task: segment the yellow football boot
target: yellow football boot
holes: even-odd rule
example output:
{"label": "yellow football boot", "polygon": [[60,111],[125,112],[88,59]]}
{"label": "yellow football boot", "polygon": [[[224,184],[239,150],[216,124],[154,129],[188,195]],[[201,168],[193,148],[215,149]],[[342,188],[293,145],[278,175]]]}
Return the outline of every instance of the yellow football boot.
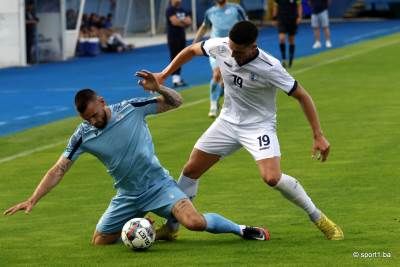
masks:
{"label": "yellow football boot", "polygon": [[344,235],[342,229],[325,215],[321,212],[321,217],[315,224],[321,231],[326,237],[329,240],[342,240],[344,239]]}
{"label": "yellow football boot", "polygon": [[176,231],[172,231],[168,228],[166,224],[163,224],[162,226],[157,229],[156,230],[156,235],[155,240],[159,240],[172,241],[176,240],[178,236],[178,230]]}

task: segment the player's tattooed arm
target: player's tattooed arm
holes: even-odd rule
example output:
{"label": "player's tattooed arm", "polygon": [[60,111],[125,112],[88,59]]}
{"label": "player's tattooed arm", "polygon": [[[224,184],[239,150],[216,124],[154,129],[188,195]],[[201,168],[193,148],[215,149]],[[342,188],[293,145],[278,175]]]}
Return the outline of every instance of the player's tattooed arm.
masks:
{"label": "player's tattooed arm", "polygon": [[60,182],[64,175],[69,170],[73,163],[74,162],[68,159],[63,156],[61,156],[58,161],[54,164],[52,168],[49,169],[41,181],[32,195],[29,199],[14,206],[8,209],[4,213],[4,215],[12,215],[20,210],[25,210],[26,213],[29,213],[39,200],[45,195]]}
{"label": "player's tattooed arm", "polygon": [[159,93],[161,95],[157,99],[158,102],[157,113],[161,113],[171,109],[179,107],[182,104],[183,100],[182,96],[174,90],[160,84],[157,80],[154,74],[145,70],[139,71],[134,75],[143,79],[138,82],[143,88],[146,91]]}
{"label": "player's tattooed arm", "polygon": [[179,107],[182,104],[183,100],[181,94],[172,89],[169,88],[162,85],[161,84],[158,93],[162,96],[158,97],[158,106],[157,113],[165,112],[166,111],[175,108]]}

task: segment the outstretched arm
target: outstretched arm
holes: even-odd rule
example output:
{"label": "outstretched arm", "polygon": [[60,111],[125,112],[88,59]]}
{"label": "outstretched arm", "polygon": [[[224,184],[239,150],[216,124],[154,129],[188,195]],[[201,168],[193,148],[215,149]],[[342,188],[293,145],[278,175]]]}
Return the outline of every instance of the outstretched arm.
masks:
{"label": "outstretched arm", "polygon": [[29,199],[14,206],[8,209],[4,213],[4,215],[12,215],[20,210],[25,210],[26,213],[29,213],[39,200],[58,184],[74,162],[62,156],[61,156],[54,166],[50,169],[48,171],[41,181],[32,195]]}
{"label": "outstretched arm", "polygon": [[193,44],[198,43],[203,37],[206,33],[207,32],[207,28],[205,24],[206,23],[202,23],[202,24],[196,33],[195,37],[193,41]]}
{"label": "outstretched arm", "polygon": [[165,69],[160,73],[156,73],[154,74],[156,78],[160,84],[163,84],[166,78],[172,73],[184,64],[189,61],[195,56],[205,55],[204,54],[201,47],[201,43],[197,43],[189,46],[182,50]]}
{"label": "outstretched arm", "polygon": [[136,76],[143,78],[139,83],[146,91],[155,92],[160,93],[158,94],[162,95],[157,98],[157,113],[161,113],[178,107],[182,104],[183,100],[182,96],[176,91],[165,86],[159,84],[154,75],[154,74],[145,70],[141,70],[143,71],[136,72]]}
{"label": "outstretched arm", "polygon": [[321,153],[317,157],[318,161],[320,158],[322,162],[326,160],[329,153],[330,145],[327,139],[323,135],[318,116],[316,108],[311,97],[305,89],[299,84],[298,84],[296,89],[292,95],[294,97],[298,100],[301,106],[306,117],[309,122],[313,132],[313,137],[314,141],[312,151],[312,155],[314,159],[318,151]]}

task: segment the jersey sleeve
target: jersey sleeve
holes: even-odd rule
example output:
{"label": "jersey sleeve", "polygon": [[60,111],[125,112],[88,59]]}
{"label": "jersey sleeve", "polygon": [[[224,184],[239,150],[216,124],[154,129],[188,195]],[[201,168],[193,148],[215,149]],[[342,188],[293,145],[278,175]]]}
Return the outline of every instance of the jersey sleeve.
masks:
{"label": "jersey sleeve", "polygon": [[223,45],[223,43],[226,38],[211,38],[213,39],[209,39],[202,42],[201,45],[202,50],[205,56],[210,56],[214,58],[216,58],[217,53],[218,51],[218,47],[224,46]]}
{"label": "jersey sleeve", "polygon": [[66,148],[64,151],[63,156],[68,159],[74,161],[85,151],[81,148],[82,140],[82,124],[81,124],[70,138]]}
{"label": "jersey sleeve", "polygon": [[293,94],[297,87],[297,81],[279,64],[277,64],[268,70],[268,74],[269,82],[274,86],[286,92],[289,96]]}
{"label": "jersey sleeve", "polygon": [[128,103],[135,107],[138,111],[142,112],[142,113],[144,117],[150,114],[155,114],[157,113],[157,109],[158,103],[156,98],[135,98],[128,100]]}
{"label": "jersey sleeve", "polygon": [[241,21],[248,20],[245,10],[241,7],[243,6],[237,5],[236,6],[238,13],[238,20]]}

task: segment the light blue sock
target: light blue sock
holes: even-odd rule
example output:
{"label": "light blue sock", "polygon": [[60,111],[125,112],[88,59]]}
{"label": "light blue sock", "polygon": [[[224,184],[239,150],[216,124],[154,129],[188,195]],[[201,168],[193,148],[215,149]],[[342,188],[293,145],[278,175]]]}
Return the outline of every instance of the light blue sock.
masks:
{"label": "light blue sock", "polygon": [[218,83],[216,87],[216,92],[217,96],[216,101],[220,101],[218,100],[223,96],[224,92],[224,90],[220,83]]}
{"label": "light blue sock", "polygon": [[241,226],[227,219],[220,215],[213,213],[207,213],[203,215],[207,223],[206,230],[208,232],[216,234],[225,233],[232,233],[241,236]]}
{"label": "light blue sock", "polygon": [[220,86],[219,83],[216,83],[212,80],[211,79],[210,86],[210,101],[218,101],[220,94],[220,88],[219,90]]}

